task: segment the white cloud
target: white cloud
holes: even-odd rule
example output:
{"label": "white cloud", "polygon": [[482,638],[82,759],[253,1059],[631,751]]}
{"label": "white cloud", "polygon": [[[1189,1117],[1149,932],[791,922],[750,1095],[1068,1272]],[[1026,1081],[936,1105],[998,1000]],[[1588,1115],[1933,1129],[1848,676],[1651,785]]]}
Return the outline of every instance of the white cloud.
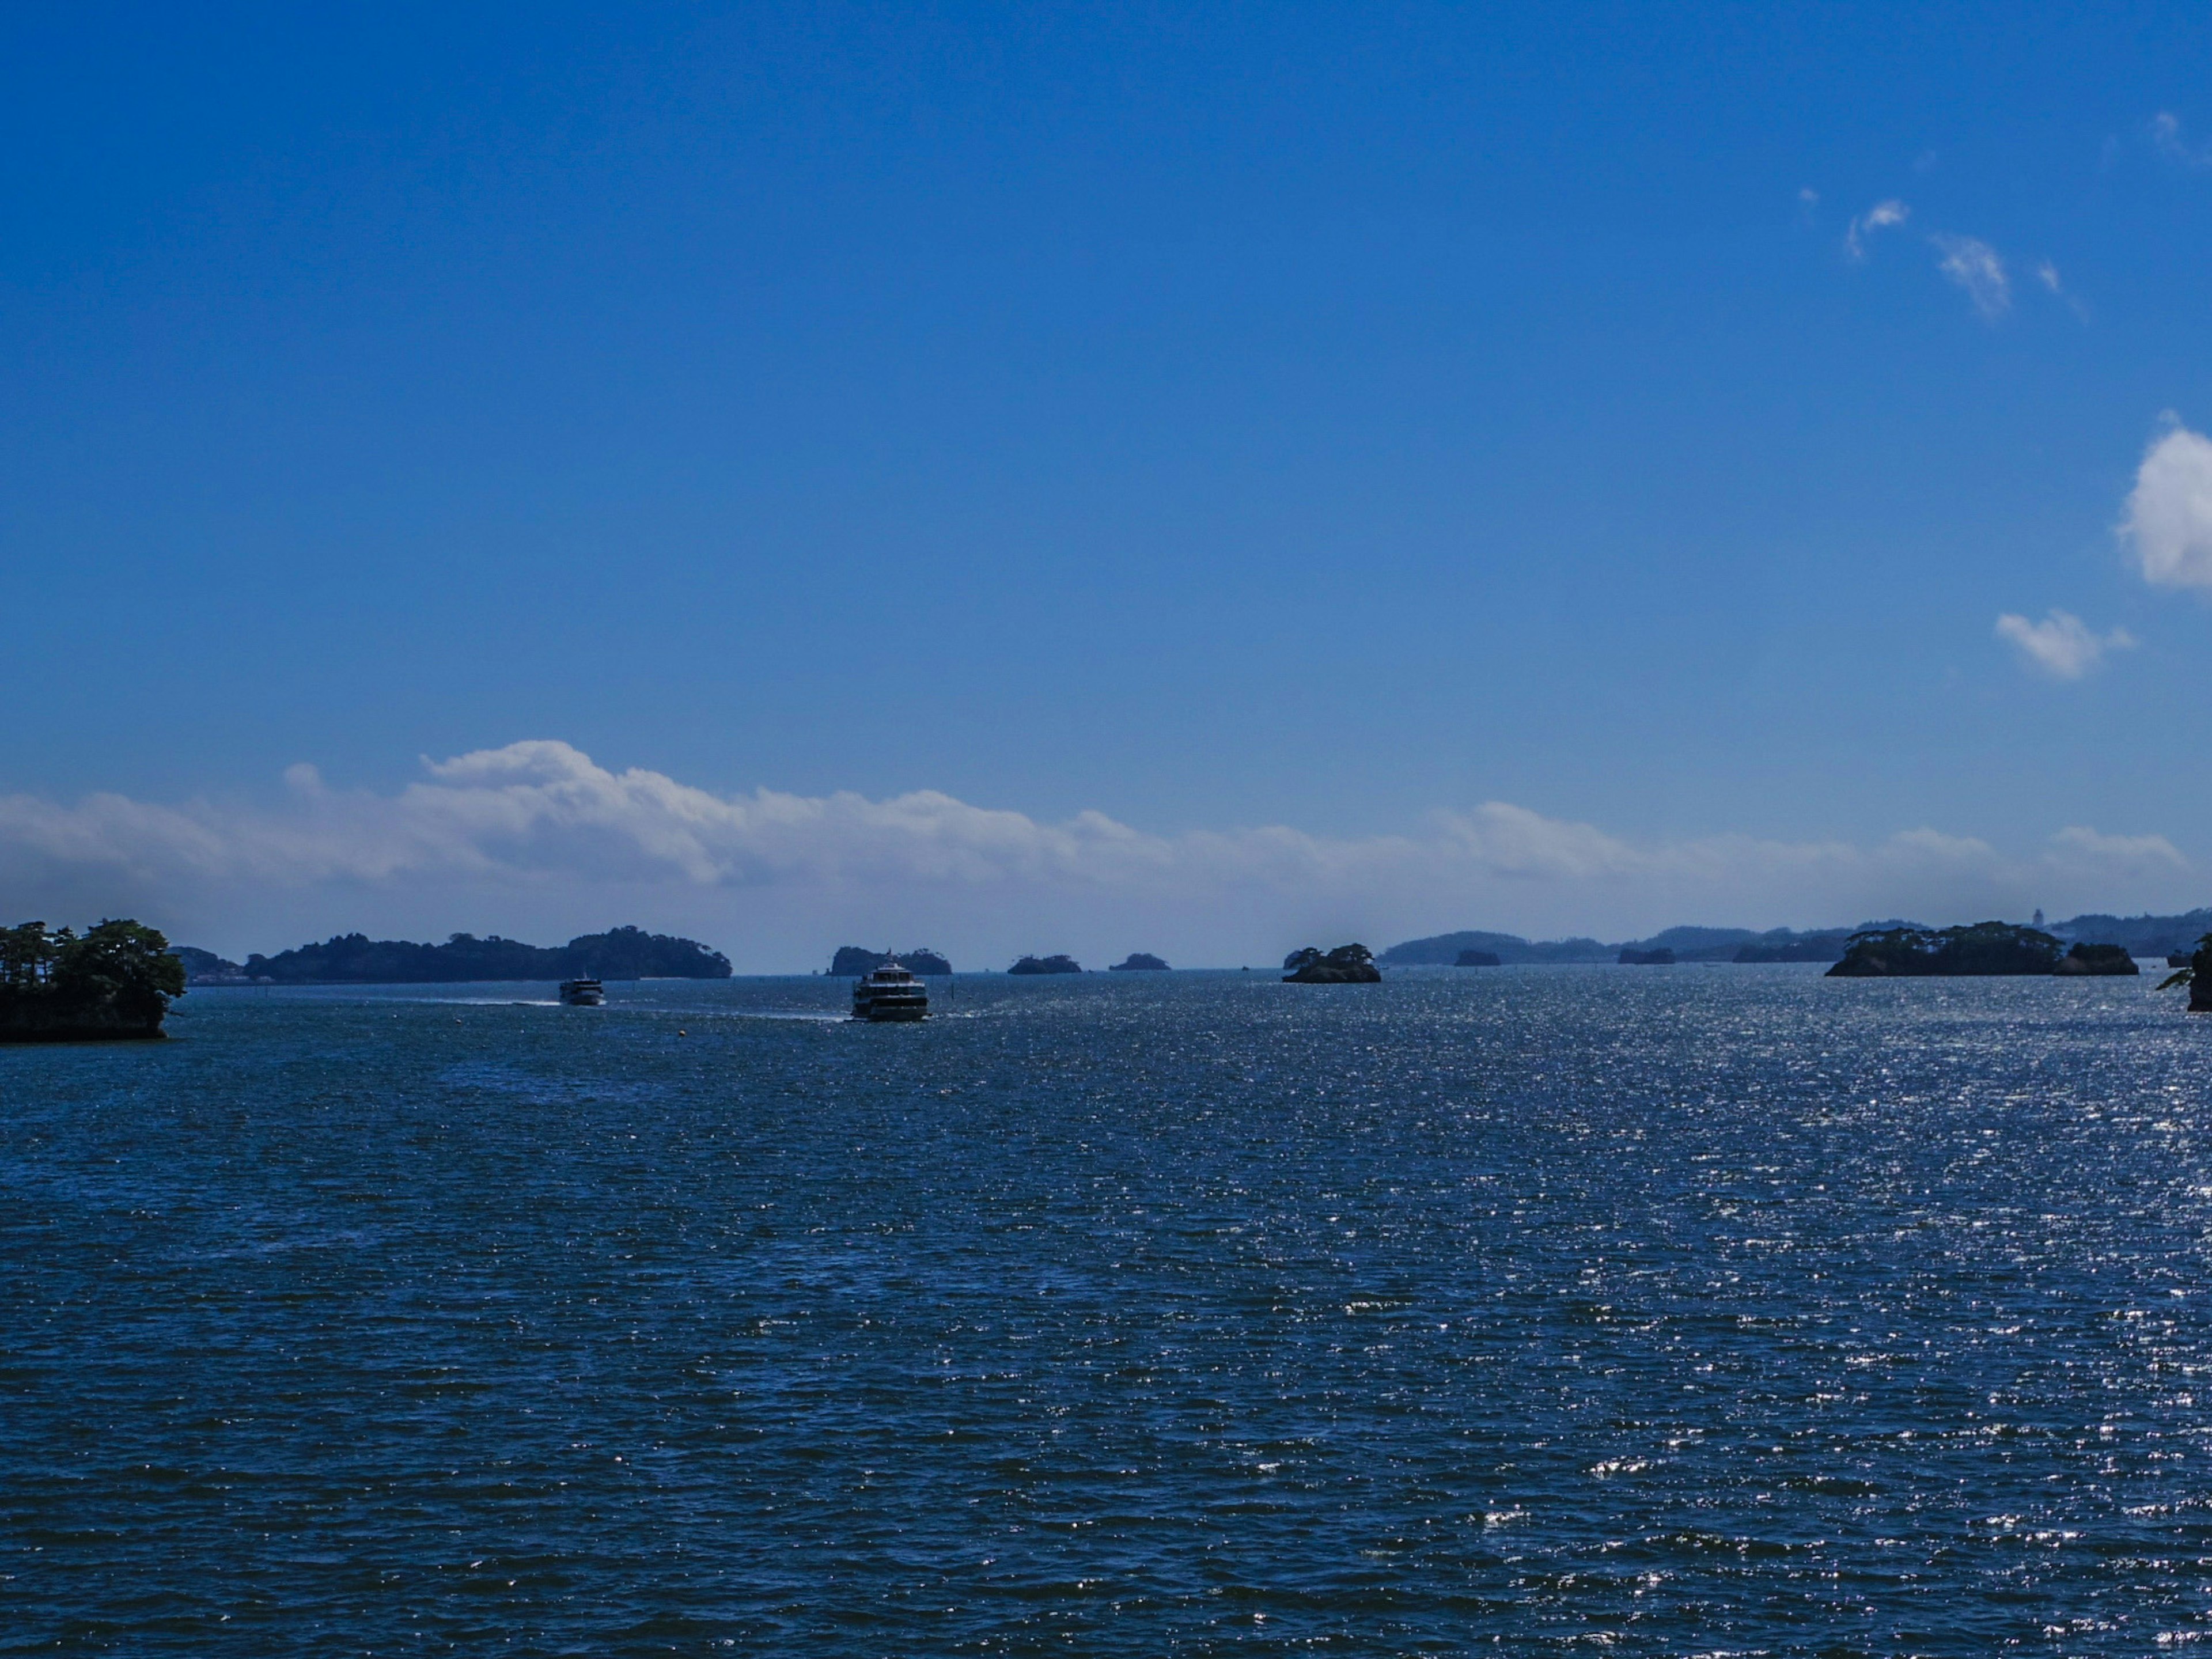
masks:
{"label": "white cloud", "polygon": [[2170,112],[2160,112],[2151,119],[2150,129],[2153,143],[2160,153],[2179,164],[2193,168],[2212,167],[2212,145],[2192,144],[2185,138],[2181,124],[2177,117]]}
{"label": "white cloud", "polygon": [[2054,608],[2041,623],[2032,623],[2023,615],[2009,613],[1998,617],[1995,633],[2016,646],[2026,663],[2053,678],[2070,680],[2079,679],[2098,666],[2107,651],[2132,647],[2136,642],[2124,629],[2116,628],[2103,635],[2094,633],[2076,616]]}
{"label": "white cloud", "polygon": [[2120,533],[2130,542],[2145,580],[2156,586],[2212,587],[2212,441],[2169,418],[2170,427],[2146,452],[2127,501]]}
{"label": "white cloud", "polygon": [[818,965],[838,943],[933,944],[979,965],[1027,950],[1073,949],[1081,957],[1148,948],[1188,964],[1268,961],[1295,945],[1359,937],[1372,945],[1461,926],[1628,938],[1675,921],[1826,924],[1901,913],[1937,921],[2014,915],[2071,893],[2079,908],[2180,908],[2190,885],[2179,854],[2161,839],[2070,829],[2028,857],[2008,856],[1983,841],[1915,828],[1869,848],[1838,841],[1784,842],[1735,835],[1646,842],[1503,801],[1440,815],[1405,834],[1335,838],[1282,825],[1159,836],[1090,811],[1054,823],[926,791],[878,800],[854,793],[720,795],[645,769],[611,770],[563,742],[535,740],[427,763],[425,779],[392,794],[335,789],[300,767],[274,805],[154,805],[104,793],[68,805],[29,794],[0,797],[0,889],[17,917],[83,921],[102,914],[138,914],[189,941],[242,955],[348,928],[423,938],[461,928],[549,940],[626,921],[708,939],[749,972]]}
{"label": "white cloud", "polygon": [[2086,826],[2072,826],[2062,830],[2052,838],[2051,861],[2063,862],[2069,857],[2078,856],[2107,867],[2131,865],[2158,870],[2186,870],[2188,861],[2166,838],[2155,835],[2132,836],[2108,836]]}
{"label": "white cloud", "polygon": [[1874,231],[1903,225],[1910,217],[1910,207],[1900,200],[1887,198],[1850,221],[1846,237],[1846,249],[1853,260],[1863,260],[1866,257],[1866,239]]}
{"label": "white cloud", "polygon": [[1939,253],[1938,270],[1965,292],[1984,321],[1995,322],[2004,314],[2010,306],[2010,284],[2002,257],[1989,245],[1975,238],[1939,234],[1929,239]]}

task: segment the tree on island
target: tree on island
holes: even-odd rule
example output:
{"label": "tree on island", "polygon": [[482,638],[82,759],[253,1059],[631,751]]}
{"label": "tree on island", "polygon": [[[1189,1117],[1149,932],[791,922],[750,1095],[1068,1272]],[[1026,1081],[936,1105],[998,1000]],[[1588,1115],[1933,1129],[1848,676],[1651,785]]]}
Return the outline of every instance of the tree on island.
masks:
{"label": "tree on island", "polygon": [[2206,933],[2200,939],[2189,963],[2169,975],[2157,988],[2161,991],[2179,986],[2187,986],[2191,993],[2187,1011],[2191,1012],[2212,1012],[2212,933]]}
{"label": "tree on island", "polygon": [[105,1037],[159,1037],[170,1000],[185,993],[186,973],[161,933],[133,920],[105,920],[80,936],[65,927],[51,932],[38,921],[0,931],[0,1041],[60,1041]]}

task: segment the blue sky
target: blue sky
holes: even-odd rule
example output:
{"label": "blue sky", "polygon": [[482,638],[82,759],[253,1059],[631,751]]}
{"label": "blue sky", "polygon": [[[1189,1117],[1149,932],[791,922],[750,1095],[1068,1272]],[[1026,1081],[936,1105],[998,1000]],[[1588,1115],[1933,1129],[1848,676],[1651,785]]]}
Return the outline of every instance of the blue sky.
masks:
{"label": "blue sky", "polygon": [[[0,20],[0,659],[17,716],[1,735],[0,892],[15,908],[134,906],[241,950],[330,926],[555,932],[641,915],[714,933],[744,964],[810,958],[823,929],[928,927],[976,950],[1113,946],[1125,916],[1218,961],[1324,926],[1382,937],[1462,925],[1626,933],[1669,921],[1826,923],[1877,910],[2192,904],[2207,897],[2206,661],[2212,410],[2212,27],[2186,8],[996,8],[252,9],[21,8]],[[606,888],[605,852],[554,854],[543,825],[433,857],[375,842],[439,762],[545,742],[714,800],[937,795],[1047,831],[1093,811],[1159,848],[1194,887],[1099,873],[1079,835],[1057,876],[794,866],[720,842],[705,865]],[[1419,861],[1493,805],[1630,850],[1611,864],[1485,852],[1479,878]],[[1190,850],[1276,826],[1321,850],[1200,915]],[[1899,875],[1898,836],[1980,848]],[[1731,879],[1730,838],[1792,852]],[[633,848],[660,833],[592,808],[599,832]]]}

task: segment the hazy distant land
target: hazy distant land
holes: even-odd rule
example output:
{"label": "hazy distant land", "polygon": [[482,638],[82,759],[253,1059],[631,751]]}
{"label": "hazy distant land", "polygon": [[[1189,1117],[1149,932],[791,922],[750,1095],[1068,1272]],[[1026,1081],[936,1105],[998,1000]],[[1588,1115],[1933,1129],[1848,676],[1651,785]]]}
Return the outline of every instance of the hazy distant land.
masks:
{"label": "hazy distant land", "polygon": [[[1901,929],[1928,931],[1921,923],[1892,919],[1808,930],[1674,927],[1646,939],[1606,943],[1585,936],[1539,942],[1507,933],[1476,931],[1456,932],[1406,941],[1381,952],[1376,960],[1386,966],[1454,965],[1464,951],[1492,953],[1503,963],[1614,963],[1626,951],[1644,955],[1668,949],[1677,962],[1838,962],[1844,957],[1851,934]],[[2119,945],[2136,957],[2161,957],[2193,950],[2199,937],[2212,930],[2212,908],[2174,915],[2124,917],[2089,912],[2067,921],[2042,923],[2043,930],[2064,944]]]}

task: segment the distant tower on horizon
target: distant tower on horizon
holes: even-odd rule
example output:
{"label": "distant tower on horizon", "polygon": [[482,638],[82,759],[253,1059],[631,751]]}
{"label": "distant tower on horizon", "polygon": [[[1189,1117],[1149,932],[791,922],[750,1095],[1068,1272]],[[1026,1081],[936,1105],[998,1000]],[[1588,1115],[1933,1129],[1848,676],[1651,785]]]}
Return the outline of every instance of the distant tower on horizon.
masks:
{"label": "distant tower on horizon", "polygon": [[2039,930],[2045,927],[2045,913],[2039,906],[2034,910],[2032,926]]}

